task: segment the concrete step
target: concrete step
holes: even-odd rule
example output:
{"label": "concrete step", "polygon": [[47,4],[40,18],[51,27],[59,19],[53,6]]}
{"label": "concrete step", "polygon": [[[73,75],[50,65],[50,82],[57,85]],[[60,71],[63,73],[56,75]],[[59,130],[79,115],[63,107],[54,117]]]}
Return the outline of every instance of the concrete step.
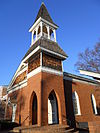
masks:
{"label": "concrete step", "polygon": [[10,132],[21,132],[22,133],[26,132],[29,133],[27,132],[32,133],[30,132],[39,133],[52,133],[50,132],[55,133],[65,133],[72,132],[73,131],[74,133],[74,129],[70,127],[67,125],[52,125],[48,126],[44,126],[40,127],[36,126],[20,127],[14,128],[13,131]]}
{"label": "concrete step", "polygon": [[40,127],[36,126],[30,126],[26,127],[28,126],[24,127],[19,127],[12,129],[14,130],[9,132],[15,132],[18,133],[16,132],[20,133],[18,132],[25,133],[68,133],[69,131],[69,133],[73,132],[74,133],[78,133],[78,131],[74,131],[74,128],[72,128],[67,125],[52,125],[48,126],[44,126]]}

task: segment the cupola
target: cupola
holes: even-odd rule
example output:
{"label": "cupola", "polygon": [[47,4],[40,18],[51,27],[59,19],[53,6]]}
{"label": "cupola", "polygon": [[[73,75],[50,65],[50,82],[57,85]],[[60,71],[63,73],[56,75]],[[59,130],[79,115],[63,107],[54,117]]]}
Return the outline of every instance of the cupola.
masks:
{"label": "cupola", "polygon": [[29,32],[33,33],[32,34],[31,42],[31,46],[39,39],[42,37],[43,37],[45,38],[53,41],[56,42],[56,31],[58,27],[53,21],[50,16],[47,10],[45,5],[43,4],[45,3],[42,3],[36,18],[34,23],[32,27],[29,29]]}

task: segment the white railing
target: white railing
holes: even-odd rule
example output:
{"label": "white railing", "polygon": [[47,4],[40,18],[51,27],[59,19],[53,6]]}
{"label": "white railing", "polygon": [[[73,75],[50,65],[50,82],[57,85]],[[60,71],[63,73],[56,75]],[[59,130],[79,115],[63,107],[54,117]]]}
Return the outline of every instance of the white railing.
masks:
{"label": "white railing", "polygon": [[[47,33],[43,32],[42,31],[42,36],[53,41],[55,41],[55,38],[49,35],[49,37]],[[38,36],[33,39],[33,43],[31,44],[34,44],[41,36],[41,31],[40,33],[36,35]]]}
{"label": "white railing", "polygon": [[48,38],[48,34],[47,34],[43,32],[42,36],[43,34],[43,37]]}

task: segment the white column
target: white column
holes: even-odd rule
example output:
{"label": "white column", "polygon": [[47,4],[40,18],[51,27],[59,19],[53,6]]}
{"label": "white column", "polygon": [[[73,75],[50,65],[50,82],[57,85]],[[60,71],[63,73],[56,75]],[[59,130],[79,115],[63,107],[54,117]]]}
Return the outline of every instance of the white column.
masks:
{"label": "white column", "polygon": [[37,40],[38,28],[37,26],[36,31],[36,40]]}
{"label": "white column", "polygon": [[12,122],[15,122],[16,112],[16,106],[18,105],[12,104]]}
{"label": "white column", "polygon": [[40,54],[40,66],[42,66],[42,51]]}
{"label": "white column", "polygon": [[63,61],[61,61],[62,67],[62,72],[64,72]]}
{"label": "white column", "polygon": [[49,26],[47,26],[48,38],[49,40],[50,38],[50,30]]}
{"label": "white column", "polygon": [[32,39],[31,44],[32,42],[31,46],[33,44],[34,40],[33,39],[34,31],[32,31]]}
{"label": "white column", "polygon": [[54,36],[54,40],[56,43],[56,30],[53,30]]}
{"label": "white column", "polygon": [[43,26],[42,21],[40,25],[41,29],[41,37],[43,34],[42,35],[43,32]]}

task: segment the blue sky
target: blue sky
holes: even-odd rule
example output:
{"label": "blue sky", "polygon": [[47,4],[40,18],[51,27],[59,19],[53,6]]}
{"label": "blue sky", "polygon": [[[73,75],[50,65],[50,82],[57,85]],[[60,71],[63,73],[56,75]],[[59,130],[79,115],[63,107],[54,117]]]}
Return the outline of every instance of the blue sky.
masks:
{"label": "blue sky", "polygon": [[[77,74],[76,69],[74,65],[78,59],[78,53],[84,51],[87,47],[92,48],[99,41],[100,37],[100,0],[44,0],[44,2],[53,20],[59,27],[57,31],[57,40],[58,44],[62,47],[69,57],[68,58],[64,63],[64,70],[67,72],[74,73],[72,74]],[[0,85],[4,85],[9,83],[18,66],[19,65],[22,58],[30,47],[31,39],[31,35],[28,31],[30,27],[33,23],[40,7],[43,0],[0,0]]]}

